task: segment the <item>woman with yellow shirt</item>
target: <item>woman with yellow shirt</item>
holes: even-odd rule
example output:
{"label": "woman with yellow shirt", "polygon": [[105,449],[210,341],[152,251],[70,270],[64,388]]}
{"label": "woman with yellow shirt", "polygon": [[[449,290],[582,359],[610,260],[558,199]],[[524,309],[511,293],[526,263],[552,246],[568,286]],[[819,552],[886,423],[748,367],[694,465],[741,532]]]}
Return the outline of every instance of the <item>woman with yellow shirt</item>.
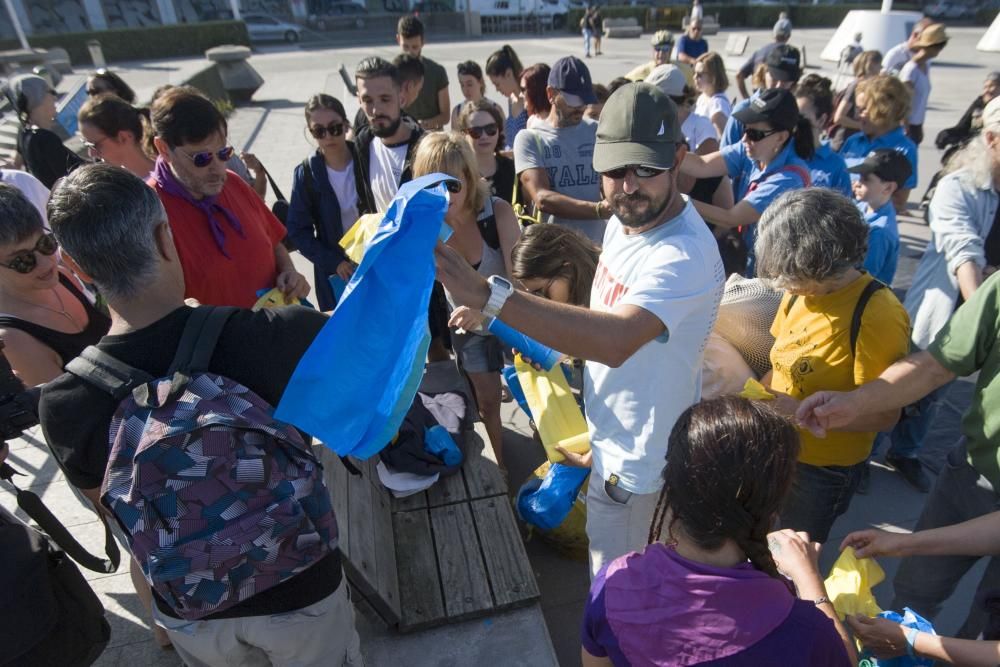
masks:
{"label": "woman with yellow shirt", "polygon": [[[907,354],[909,346],[909,318],[893,292],[860,269],[866,256],[868,228],[853,202],[829,189],[813,188],[787,192],[766,209],[759,222],[757,241],[757,275],[786,291],[770,330],[776,339],[770,355],[773,370],[762,379],[777,396],[777,408],[790,416],[800,400],[820,390],[851,390],[878,377],[887,367]],[[824,543],[836,518],[847,510],[878,431],[888,430],[898,420],[898,410],[861,418],[846,428],[819,438],[800,428],[801,446],[795,482],[781,514],[781,527],[809,533],[811,539]]]}

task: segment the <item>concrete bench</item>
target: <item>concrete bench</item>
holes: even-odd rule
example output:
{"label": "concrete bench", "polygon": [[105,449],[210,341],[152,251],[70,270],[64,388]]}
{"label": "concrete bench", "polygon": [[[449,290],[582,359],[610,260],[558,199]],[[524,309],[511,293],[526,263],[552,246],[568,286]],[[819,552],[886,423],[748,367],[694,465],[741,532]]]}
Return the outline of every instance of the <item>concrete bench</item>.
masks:
{"label": "concrete bench", "polygon": [[467,433],[466,457],[460,472],[440,480],[426,491],[400,499],[391,495],[380,482],[375,468],[378,457],[356,463],[362,475],[352,475],[333,452],[321,445],[316,445],[338,520],[340,545],[347,577],[357,595],[386,625],[407,633],[534,604],[541,596],[507,494],[507,486],[492,456],[482,424]]}
{"label": "concrete bench", "polygon": [[643,29],[639,24],[636,18],[632,17],[624,18],[610,18],[604,19],[603,24],[604,36],[611,38],[633,38],[641,36]]}
{"label": "concrete bench", "polygon": [[[702,36],[710,35],[714,35],[718,33],[720,29],[720,25],[717,14],[711,15],[704,15],[702,19]],[[686,32],[688,25],[690,22],[690,15],[686,15],[682,20],[682,29]]]}

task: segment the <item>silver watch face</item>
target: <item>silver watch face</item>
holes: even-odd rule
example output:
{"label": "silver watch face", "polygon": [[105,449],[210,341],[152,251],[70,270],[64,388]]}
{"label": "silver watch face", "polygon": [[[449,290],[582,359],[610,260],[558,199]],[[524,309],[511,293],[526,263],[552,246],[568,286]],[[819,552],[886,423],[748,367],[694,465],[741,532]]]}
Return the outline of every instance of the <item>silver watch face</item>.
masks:
{"label": "silver watch face", "polygon": [[487,280],[491,287],[495,285],[496,286],[505,290],[509,291],[513,291],[513,286],[511,282],[505,278],[497,275],[493,275]]}

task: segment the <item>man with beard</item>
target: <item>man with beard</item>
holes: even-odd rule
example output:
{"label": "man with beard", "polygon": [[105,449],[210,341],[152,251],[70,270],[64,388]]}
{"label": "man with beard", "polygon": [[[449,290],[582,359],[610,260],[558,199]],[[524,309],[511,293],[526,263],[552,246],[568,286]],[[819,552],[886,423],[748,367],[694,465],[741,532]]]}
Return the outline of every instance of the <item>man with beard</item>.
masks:
{"label": "man with beard", "polygon": [[699,214],[677,189],[675,166],[683,160],[686,150],[674,103],[655,86],[635,82],[618,89],[607,101],[598,126],[593,164],[612,215],[592,288],[590,309],[556,303],[513,288],[508,281],[495,275],[484,281],[457,253],[440,245],[437,250],[438,276],[458,303],[481,310],[564,354],[586,359],[585,406],[590,435],[594,473],[589,484],[587,526],[592,574],[616,557],[645,546],[661,480],[659,474],[674,421],[689,406],[700,399],[702,352],[715,320],[724,285],[723,267],[716,242]]}
{"label": "man with beard", "polygon": [[149,183],[156,191],[166,211],[185,277],[186,295],[208,305],[252,306],[258,299],[257,292],[277,286],[290,301],[308,295],[310,287],[305,277],[296,271],[288,252],[282,243],[287,231],[247,183],[227,170],[226,164],[235,151],[228,141],[226,120],[211,102],[193,87],[174,87],[156,99],[149,113],[158,157]]}
{"label": "man with beard", "polygon": [[597,123],[584,117],[587,106],[596,102],[589,70],[582,61],[574,57],[564,57],[551,67],[546,90],[551,109],[545,122],[518,133],[514,142],[515,167],[526,197],[534,203],[535,210],[545,214],[548,222],[565,225],[583,233],[598,245],[603,242],[606,220],[611,214],[610,208],[600,195],[600,180],[592,166],[595,136]]}
{"label": "man with beard", "polygon": [[400,185],[412,179],[412,163],[417,143],[423,132],[420,127],[404,121],[402,114],[401,93],[401,80],[398,69],[391,63],[380,57],[369,57],[360,62],[355,72],[359,104],[369,123],[358,131],[355,141],[364,183],[370,186],[359,194],[359,213],[386,212]]}

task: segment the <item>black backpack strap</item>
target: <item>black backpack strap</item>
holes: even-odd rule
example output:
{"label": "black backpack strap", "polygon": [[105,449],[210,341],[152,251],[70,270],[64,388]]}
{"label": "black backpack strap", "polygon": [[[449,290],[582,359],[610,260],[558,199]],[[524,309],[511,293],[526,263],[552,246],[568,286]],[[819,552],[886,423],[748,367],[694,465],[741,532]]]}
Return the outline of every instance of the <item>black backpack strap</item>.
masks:
{"label": "black backpack strap", "polygon": [[14,487],[18,506],[68,555],[82,567],[98,573],[111,573],[117,570],[121,561],[120,550],[113,536],[106,516],[96,508],[105,530],[105,559],[90,554],[72,535],[69,531],[52,513],[37,494],[31,491],[18,488],[11,477],[19,473],[5,463],[0,468],[0,476]]}
{"label": "black backpack strap", "polygon": [[477,224],[484,242],[491,248],[495,250],[500,250],[500,243],[496,217],[493,204],[493,197],[491,196],[486,198],[483,211],[482,216],[477,218]]}
{"label": "black backpack strap", "polygon": [[78,356],[65,365],[65,370],[109,394],[117,401],[122,401],[135,387],[153,380],[151,375],[126,364],[95,346],[88,346]]}
{"label": "black backpack strap", "polygon": [[874,294],[879,290],[887,287],[886,284],[874,279],[866,285],[859,298],[854,310],[851,323],[850,334],[850,339],[852,354],[856,359],[857,353],[857,345],[864,313],[868,303]]}
{"label": "black backpack strap", "polygon": [[793,306],[797,299],[797,294],[791,294],[785,308],[785,317],[789,314]]}
{"label": "black backpack strap", "polygon": [[284,195],[273,178],[272,176],[266,168],[264,168],[264,173],[277,200],[282,201],[287,201]]}
{"label": "black backpack strap", "polygon": [[219,337],[229,317],[239,309],[233,307],[200,306],[191,313],[180,340],[175,356],[167,373],[168,378],[179,371],[187,374],[206,371]]}

